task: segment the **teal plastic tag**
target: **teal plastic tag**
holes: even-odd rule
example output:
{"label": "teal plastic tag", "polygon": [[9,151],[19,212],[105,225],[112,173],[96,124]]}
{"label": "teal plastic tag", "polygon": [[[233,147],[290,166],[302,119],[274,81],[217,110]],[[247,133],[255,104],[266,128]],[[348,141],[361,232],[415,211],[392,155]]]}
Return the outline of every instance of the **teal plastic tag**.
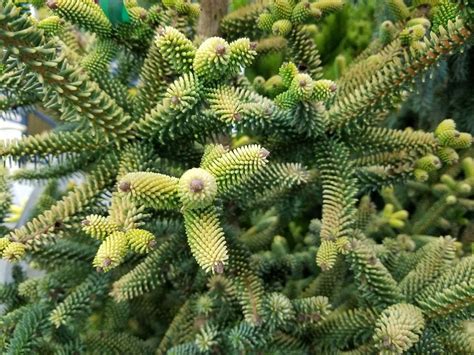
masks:
{"label": "teal plastic tag", "polygon": [[99,0],[98,4],[102,9],[107,17],[113,25],[124,23],[130,23],[130,17],[124,4],[122,0]]}

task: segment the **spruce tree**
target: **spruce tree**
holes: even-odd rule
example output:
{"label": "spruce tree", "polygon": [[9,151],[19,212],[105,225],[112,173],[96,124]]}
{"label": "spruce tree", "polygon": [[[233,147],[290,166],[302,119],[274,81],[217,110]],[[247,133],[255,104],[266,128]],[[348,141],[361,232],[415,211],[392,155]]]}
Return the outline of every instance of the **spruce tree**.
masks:
{"label": "spruce tree", "polygon": [[[24,167],[12,174],[0,170],[0,219],[6,218],[10,204],[9,181],[48,182],[27,224],[14,229],[1,228],[0,254],[11,263],[22,261],[43,272],[41,277],[29,278],[17,264],[12,282],[0,287],[0,302],[5,305],[0,317],[0,347],[5,354],[238,354],[242,353],[299,354],[473,354],[474,261],[471,250],[474,202],[474,165],[471,133],[459,130],[462,124],[446,116],[429,132],[407,126],[394,128],[391,115],[420,88],[419,81],[440,63],[462,53],[472,44],[474,6],[468,1],[389,0],[376,3],[375,10],[383,18],[366,48],[353,58],[336,56],[332,78],[314,40],[345,5],[345,0],[259,0],[230,10],[227,1],[0,0],[1,110],[8,111],[31,106],[48,113],[57,123],[55,130],[1,143],[0,154],[6,165],[16,160]],[[60,182],[79,174],[83,181],[62,189]],[[260,69],[269,57],[274,68]]]}

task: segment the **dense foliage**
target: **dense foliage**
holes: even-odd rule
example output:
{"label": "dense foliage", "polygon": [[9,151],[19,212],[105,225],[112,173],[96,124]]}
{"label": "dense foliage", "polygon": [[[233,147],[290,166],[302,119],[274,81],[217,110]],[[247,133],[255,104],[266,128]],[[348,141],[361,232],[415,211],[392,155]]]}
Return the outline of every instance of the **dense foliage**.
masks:
{"label": "dense foliage", "polygon": [[[36,353],[41,354],[205,354],[283,353],[300,354],[473,354],[474,260],[469,247],[473,241],[474,167],[468,108],[473,102],[468,89],[472,55],[474,8],[470,1],[432,0],[391,0],[344,4],[344,0],[308,0],[235,1],[230,12],[219,20],[218,33],[211,33],[201,26],[212,5],[225,2],[203,0],[200,4],[183,0],[146,1],[68,0],[0,0],[1,92],[0,109],[7,112],[27,107],[44,111],[59,124],[52,131],[0,144],[0,154],[5,161],[18,160],[24,167],[12,174],[0,171],[0,219],[6,217],[10,204],[8,181],[42,181],[45,187],[28,223],[10,231],[3,226],[0,251],[4,259],[14,262],[24,260],[43,275],[28,279],[20,266],[14,268],[14,282],[0,286],[0,302],[5,305],[0,320],[0,346],[6,354]],[[442,118],[423,109],[434,106],[438,96],[447,99]],[[64,184],[71,176],[79,176],[79,183]]]}

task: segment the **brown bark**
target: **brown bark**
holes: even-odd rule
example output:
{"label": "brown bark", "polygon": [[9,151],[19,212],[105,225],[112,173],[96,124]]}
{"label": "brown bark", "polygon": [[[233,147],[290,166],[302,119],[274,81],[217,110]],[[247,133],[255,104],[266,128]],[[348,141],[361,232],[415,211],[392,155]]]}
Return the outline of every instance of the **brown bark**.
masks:
{"label": "brown bark", "polygon": [[201,13],[200,14],[197,32],[199,35],[205,38],[214,36],[218,35],[219,29],[220,20],[227,14],[228,8],[229,0],[200,0]]}

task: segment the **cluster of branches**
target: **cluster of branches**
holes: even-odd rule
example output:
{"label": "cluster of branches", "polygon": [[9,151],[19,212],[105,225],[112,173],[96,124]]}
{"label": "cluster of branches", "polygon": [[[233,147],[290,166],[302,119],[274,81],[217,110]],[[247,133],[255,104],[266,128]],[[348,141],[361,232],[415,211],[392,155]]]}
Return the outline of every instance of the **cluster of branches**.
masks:
{"label": "cluster of branches", "polygon": [[[416,81],[445,57],[461,50],[472,37],[472,5],[445,1],[414,1],[409,8],[402,0],[385,1],[390,18],[382,23],[374,40],[347,68],[340,62],[338,81],[324,80],[320,57],[313,38],[314,24],[345,6],[343,0],[279,0],[256,2],[223,16],[215,34],[197,31],[200,5],[182,0],[151,1],[149,8],[142,7],[135,1],[52,0],[31,2],[36,8],[44,8],[49,15],[39,20],[32,16],[29,1],[0,0],[0,44],[3,48],[0,86],[14,98],[1,103],[8,110],[24,103],[48,111],[60,125],[53,131],[1,144],[1,157],[40,164],[40,168],[19,170],[7,179],[49,182],[31,220],[25,226],[6,232],[0,243],[2,257],[12,262],[26,259],[32,266],[47,271],[42,278],[28,279],[17,269],[13,282],[0,288],[0,299],[7,307],[0,321],[0,344],[11,354],[26,352],[157,353],[183,354],[256,352],[260,351],[308,353],[473,353],[469,323],[473,308],[473,260],[466,248],[473,208],[474,162],[469,158],[472,135],[458,131],[455,120],[443,119],[433,132],[384,128],[385,117],[416,87]],[[273,76],[249,78],[243,74],[256,58],[279,52],[285,61]],[[74,174],[81,174],[84,182],[61,190],[57,182]],[[0,189],[8,197],[8,182],[2,178]],[[7,212],[7,203],[0,205],[0,214]]]}

